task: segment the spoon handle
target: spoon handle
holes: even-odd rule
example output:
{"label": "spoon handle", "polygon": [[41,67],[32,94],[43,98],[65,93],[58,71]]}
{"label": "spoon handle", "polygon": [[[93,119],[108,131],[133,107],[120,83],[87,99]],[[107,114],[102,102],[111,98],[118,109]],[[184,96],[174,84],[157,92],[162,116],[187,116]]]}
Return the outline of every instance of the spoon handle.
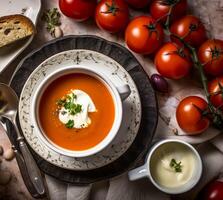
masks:
{"label": "spoon handle", "polygon": [[28,148],[26,144],[22,138],[20,138],[19,141],[19,146],[24,159],[26,165],[27,171],[32,182],[34,186],[38,193],[42,196],[46,193],[43,179],[40,171]]}
{"label": "spoon handle", "polygon": [[[21,154],[17,149],[14,144],[12,144],[12,148],[15,154],[16,159],[21,175],[23,179],[24,184],[26,185],[27,189],[34,198],[40,198],[44,196],[40,194],[39,193],[34,186],[28,173],[27,169],[26,164]],[[8,131],[9,131],[8,127],[6,125],[5,121],[0,116],[0,124],[3,128],[7,134],[8,136]]]}
{"label": "spoon handle", "polygon": [[33,185],[28,173],[27,174],[27,169],[23,158],[16,148],[14,147],[16,146],[12,145],[12,148],[15,154],[16,160],[18,164],[20,171],[21,174],[23,178],[23,180],[27,188],[31,195],[35,198],[40,198],[42,197],[36,190],[34,186],[35,185]]}
{"label": "spoon handle", "polygon": [[13,124],[17,135],[17,139],[21,153],[22,155],[26,166],[27,172],[29,176],[32,183],[39,195],[44,196],[46,193],[46,191],[42,175],[41,174],[40,170],[37,165],[26,144],[23,137],[20,132],[17,126],[16,121],[15,119]]}

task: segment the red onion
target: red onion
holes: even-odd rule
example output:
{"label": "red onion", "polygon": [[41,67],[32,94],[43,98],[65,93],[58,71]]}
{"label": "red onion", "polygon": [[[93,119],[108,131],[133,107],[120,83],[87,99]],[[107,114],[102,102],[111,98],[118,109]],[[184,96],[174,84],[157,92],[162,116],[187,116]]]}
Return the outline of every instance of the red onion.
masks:
{"label": "red onion", "polygon": [[168,91],[168,83],[161,75],[157,74],[154,74],[150,77],[153,88],[158,91],[163,93],[167,93]]}

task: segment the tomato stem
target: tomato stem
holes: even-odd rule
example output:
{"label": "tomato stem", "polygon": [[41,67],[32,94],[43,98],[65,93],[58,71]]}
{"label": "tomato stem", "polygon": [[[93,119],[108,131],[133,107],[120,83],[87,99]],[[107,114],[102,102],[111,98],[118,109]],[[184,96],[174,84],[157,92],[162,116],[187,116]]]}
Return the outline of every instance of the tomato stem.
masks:
{"label": "tomato stem", "polygon": [[107,3],[105,3],[108,9],[108,10],[104,12],[100,12],[103,13],[107,14],[112,13],[113,17],[114,16],[117,14],[115,13],[121,10],[116,6],[116,5],[114,0],[112,0],[112,4],[111,5]]}
{"label": "tomato stem", "polygon": [[160,0],[160,4],[163,5],[172,6],[177,4],[177,2],[178,4],[180,0]]}
{"label": "tomato stem", "polygon": [[223,99],[223,87],[220,81],[218,79],[218,84],[220,91],[219,92],[222,96]]}
{"label": "tomato stem", "polygon": [[181,38],[184,39],[188,36],[193,32],[197,30],[200,24],[199,23],[197,24],[191,23],[189,26],[189,31]]}
{"label": "tomato stem", "polygon": [[211,49],[210,51],[212,56],[212,60],[217,59],[218,59],[221,54],[223,54],[223,53],[220,48],[219,50],[215,45],[214,49]]}
{"label": "tomato stem", "polygon": [[151,23],[147,25],[143,25],[149,30],[149,35],[151,38],[153,31],[156,35],[157,33],[157,40],[159,40],[159,33],[156,27],[156,23]]}
{"label": "tomato stem", "polygon": [[170,23],[170,17],[173,9],[175,5],[174,3],[172,6],[171,4],[169,11],[167,15],[167,18],[165,23],[165,27],[168,28],[168,32],[170,33],[169,27]]}

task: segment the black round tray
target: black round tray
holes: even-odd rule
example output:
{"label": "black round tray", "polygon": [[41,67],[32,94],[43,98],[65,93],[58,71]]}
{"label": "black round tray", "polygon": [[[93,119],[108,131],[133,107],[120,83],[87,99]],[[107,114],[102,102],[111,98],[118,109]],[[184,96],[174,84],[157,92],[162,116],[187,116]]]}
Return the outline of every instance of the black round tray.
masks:
{"label": "black round tray", "polygon": [[[106,179],[119,175],[125,172],[135,165],[140,164],[143,160],[150,145],[156,128],[158,117],[156,96],[148,78],[141,65],[129,50],[119,44],[111,42],[97,36],[83,35],[79,36],[68,36],[51,41],[47,43],[40,48],[32,52],[23,59],[18,66],[18,70],[14,75],[10,84],[17,94],[19,96],[26,81],[35,68],[39,66],[39,64],[51,56],[60,52],[75,49],[85,49],[97,51],[110,57],[116,61],[128,71],[137,86],[139,92],[142,105],[142,118],[140,128],[136,137],[133,143],[127,151],[123,155],[113,162],[103,167],[91,170],[81,171],[76,171],[64,169],[53,165],[43,159],[30,149],[31,150],[38,165],[43,172],[56,178],[62,181],[81,185],[82,184],[87,184]],[[11,125],[7,123],[10,139],[14,141],[13,134],[13,129]]]}

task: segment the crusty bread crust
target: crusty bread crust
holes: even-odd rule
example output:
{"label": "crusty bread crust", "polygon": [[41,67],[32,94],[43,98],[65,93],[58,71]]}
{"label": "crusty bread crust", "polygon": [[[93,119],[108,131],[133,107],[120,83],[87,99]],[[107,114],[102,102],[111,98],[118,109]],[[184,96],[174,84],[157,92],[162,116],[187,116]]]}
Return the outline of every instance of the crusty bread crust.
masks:
{"label": "crusty bread crust", "polygon": [[8,16],[0,17],[0,47],[10,44],[18,40],[20,40],[27,37],[32,35],[35,34],[35,27],[31,20],[28,18],[22,15],[10,15]]}

